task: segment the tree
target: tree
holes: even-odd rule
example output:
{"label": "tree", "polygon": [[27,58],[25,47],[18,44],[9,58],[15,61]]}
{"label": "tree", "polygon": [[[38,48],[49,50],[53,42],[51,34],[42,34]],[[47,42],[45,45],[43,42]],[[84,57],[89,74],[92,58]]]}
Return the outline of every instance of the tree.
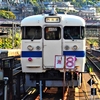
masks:
{"label": "tree", "polygon": [[92,44],[94,46],[98,46],[98,40],[94,39],[87,39],[86,41],[88,45]]}
{"label": "tree", "polygon": [[16,19],[16,18],[15,14],[11,13],[13,12],[2,10],[0,10],[0,17],[7,19]]}
{"label": "tree", "polygon": [[14,39],[14,48],[18,48],[17,49],[21,47],[21,33],[22,32],[18,31],[14,34],[14,38],[13,36],[13,33],[11,29],[10,28],[9,35],[6,37],[1,37],[0,40],[0,48],[8,49],[12,49],[13,48],[12,41]]}

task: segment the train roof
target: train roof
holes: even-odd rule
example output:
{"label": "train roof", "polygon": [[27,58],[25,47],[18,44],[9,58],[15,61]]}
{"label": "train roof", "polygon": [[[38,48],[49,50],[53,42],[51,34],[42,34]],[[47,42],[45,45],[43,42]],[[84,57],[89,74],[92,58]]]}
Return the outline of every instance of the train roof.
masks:
{"label": "train roof", "polygon": [[[46,24],[48,24],[48,23],[45,23],[45,18],[48,17],[60,17],[61,18],[61,22],[60,23],[56,23],[58,24],[64,26],[68,26],[66,25],[71,26],[85,26],[85,20],[82,18],[78,16],[65,14],[49,15],[50,14],[42,14],[40,15],[35,15],[24,18],[21,22],[21,26],[42,26]],[[49,23],[49,25],[51,24],[52,25],[56,24],[54,23]]]}

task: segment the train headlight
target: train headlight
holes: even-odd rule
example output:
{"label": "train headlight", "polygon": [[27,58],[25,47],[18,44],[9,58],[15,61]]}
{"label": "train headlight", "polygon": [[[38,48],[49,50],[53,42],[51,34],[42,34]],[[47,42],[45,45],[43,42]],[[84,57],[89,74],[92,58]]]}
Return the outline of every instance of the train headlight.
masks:
{"label": "train headlight", "polygon": [[69,48],[69,46],[67,44],[65,47],[65,50],[68,50]]}
{"label": "train headlight", "polygon": [[79,46],[75,45],[71,48],[75,51],[79,48],[77,47]]}
{"label": "train headlight", "polygon": [[36,49],[39,50],[42,48],[40,46],[36,46]]}
{"label": "train headlight", "polygon": [[31,51],[33,50],[33,47],[30,45],[29,46],[28,44],[27,49]]}

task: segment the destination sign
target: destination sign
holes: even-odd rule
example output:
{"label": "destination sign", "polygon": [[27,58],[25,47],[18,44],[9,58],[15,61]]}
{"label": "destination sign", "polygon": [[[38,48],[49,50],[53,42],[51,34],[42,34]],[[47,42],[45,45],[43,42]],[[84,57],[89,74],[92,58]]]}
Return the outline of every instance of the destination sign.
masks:
{"label": "destination sign", "polygon": [[57,31],[57,28],[48,28],[48,31]]}
{"label": "destination sign", "polygon": [[59,23],[60,22],[60,18],[58,17],[46,17],[45,20],[46,23]]}

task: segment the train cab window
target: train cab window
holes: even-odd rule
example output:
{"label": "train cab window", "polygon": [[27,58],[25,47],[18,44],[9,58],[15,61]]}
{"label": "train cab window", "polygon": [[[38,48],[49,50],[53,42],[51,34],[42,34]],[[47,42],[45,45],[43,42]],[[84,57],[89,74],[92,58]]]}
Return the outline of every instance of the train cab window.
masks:
{"label": "train cab window", "polygon": [[[25,29],[21,32],[25,35],[22,35],[22,38],[25,39],[30,39],[37,40],[42,38],[42,28],[39,26],[28,26],[23,28]],[[23,31],[24,31],[24,32],[23,33]]]}
{"label": "train cab window", "polygon": [[44,32],[44,36],[45,40],[60,40],[61,38],[61,31],[60,27],[45,27]]}
{"label": "train cab window", "polygon": [[73,39],[71,40],[76,39],[83,39],[84,37],[84,27],[76,26],[77,27],[73,26],[65,26],[64,29],[64,39]]}

